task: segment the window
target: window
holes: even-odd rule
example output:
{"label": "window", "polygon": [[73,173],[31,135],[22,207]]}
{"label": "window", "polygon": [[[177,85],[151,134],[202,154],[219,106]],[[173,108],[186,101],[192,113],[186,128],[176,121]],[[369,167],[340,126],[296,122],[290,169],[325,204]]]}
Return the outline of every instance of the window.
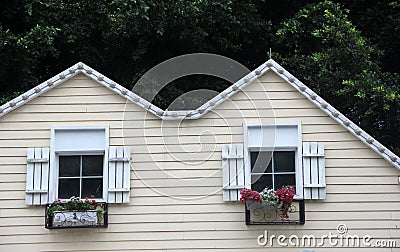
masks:
{"label": "window", "polygon": [[246,169],[250,175],[250,181],[246,186],[250,187],[254,190],[261,191],[265,188],[271,188],[275,190],[279,189],[284,185],[290,185],[294,187],[296,194],[295,198],[300,200],[303,196],[302,163],[302,150],[301,123],[293,122],[295,123],[248,123],[244,125],[244,135],[245,154],[245,163]]}
{"label": "window", "polygon": [[58,192],[59,198],[65,199],[74,196],[78,196],[82,198],[89,197],[102,198],[103,186],[103,163],[104,155],[75,155],[71,156],[59,156],[59,169]]}
{"label": "window", "polygon": [[296,188],[295,151],[276,151],[272,152],[262,151],[257,152],[255,151],[250,152],[251,164],[251,184],[252,189],[261,192],[265,187],[276,190],[283,186],[290,185]]}
{"label": "window", "polygon": [[102,126],[95,126],[91,127],[52,127],[51,144],[49,194],[49,199],[67,199],[73,196],[84,198],[94,196],[96,199],[107,200],[108,180],[108,127]]}
{"label": "window", "polygon": [[97,201],[104,201],[108,203],[130,203],[130,146],[109,146],[109,128],[106,126],[95,126],[73,127],[69,126],[67,127],[51,127],[51,140],[50,149],[46,147],[27,148],[27,165],[26,196],[25,203],[28,205],[42,205],[53,202],[58,199],[68,199],[74,196],[84,198],[94,196]]}

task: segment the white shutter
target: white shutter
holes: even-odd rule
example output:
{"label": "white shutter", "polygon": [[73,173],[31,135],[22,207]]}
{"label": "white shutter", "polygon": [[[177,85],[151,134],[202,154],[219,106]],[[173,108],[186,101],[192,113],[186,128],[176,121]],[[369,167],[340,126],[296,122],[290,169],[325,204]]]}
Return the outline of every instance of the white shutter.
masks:
{"label": "white shutter", "polygon": [[27,162],[26,185],[26,205],[43,205],[48,203],[48,189],[49,167],[49,148],[28,148],[27,157]]}
{"label": "white shutter", "polygon": [[130,146],[110,146],[108,160],[109,164],[108,175],[108,192],[107,203],[129,203],[130,197]]}
{"label": "white shutter", "polygon": [[238,201],[240,198],[240,190],[245,187],[246,176],[248,180],[251,174],[246,174],[244,167],[243,144],[226,144],[222,146],[222,162],[223,184],[223,201]]}
{"label": "white shutter", "polygon": [[326,197],[325,167],[324,150],[324,142],[303,142],[303,175],[304,199],[325,199]]}

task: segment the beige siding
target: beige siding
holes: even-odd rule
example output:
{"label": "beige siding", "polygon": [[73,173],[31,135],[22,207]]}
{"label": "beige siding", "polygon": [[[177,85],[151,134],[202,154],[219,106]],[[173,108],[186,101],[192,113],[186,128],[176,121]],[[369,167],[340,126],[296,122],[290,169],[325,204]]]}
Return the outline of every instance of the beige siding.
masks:
{"label": "beige siding", "polygon": [[[395,239],[400,246],[400,188],[397,181],[400,173],[393,167],[273,73],[268,73],[261,78],[261,84],[250,85],[201,119],[181,122],[179,131],[175,130],[176,122],[162,121],[133,104],[127,104],[123,98],[82,75],[77,76],[24,105],[11,113],[0,118],[0,251],[105,251],[265,251],[268,247],[260,247],[255,239],[266,230],[273,235],[314,235],[318,237],[336,232],[336,225],[344,222],[349,228],[349,234],[362,236],[369,235],[376,239]],[[26,148],[50,146],[50,126],[74,126],[110,125],[110,145],[130,145],[132,153],[131,190],[131,203],[127,205],[109,205],[109,227],[105,229],[48,230],[44,228],[44,207],[25,206]],[[242,123],[259,121],[302,122],[303,141],[325,141],[326,165],[327,200],[306,201],[306,224],[302,226],[245,226],[244,206],[239,203],[226,203],[222,201],[221,146],[225,143],[239,143],[243,141]],[[315,248],[316,251],[354,251],[354,248],[327,248]],[[356,251],[398,251],[390,248],[360,248]],[[301,251],[301,248],[288,248],[276,246],[273,251]]]}

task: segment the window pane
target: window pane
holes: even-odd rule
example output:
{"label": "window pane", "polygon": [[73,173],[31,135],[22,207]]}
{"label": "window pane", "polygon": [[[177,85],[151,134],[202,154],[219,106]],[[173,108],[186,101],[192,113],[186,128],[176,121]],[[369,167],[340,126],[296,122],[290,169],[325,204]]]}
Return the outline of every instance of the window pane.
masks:
{"label": "window pane", "polygon": [[272,171],[272,164],[271,160],[272,152],[267,152],[263,151],[265,152],[252,152],[250,153],[251,161],[252,173],[271,173]]}
{"label": "window pane", "polygon": [[90,199],[91,195],[94,195],[95,198],[102,198],[103,192],[103,179],[99,178],[84,178],[86,179],[82,179],[82,198],[89,197]]}
{"label": "window pane", "polygon": [[59,176],[62,177],[79,177],[80,175],[80,156],[59,156]]}
{"label": "window pane", "polygon": [[278,151],[274,152],[274,158],[273,156],[274,162],[274,171],[277,172],[295,172],[295,152],[293,151]]}
{"label": "window pane", "polygon": [[103,174],[103,155],[84,155],[86,156],[82,156],[82,175],[85,176],[102,176]]}
{"label": "window pane", "polygon": [[73,196],[77,196],[78,197],[80,196],[79,193],[80,188],[79,183],[79,179],[59,179],[58,198],[63,199],[67,199]]}
{"label": "window pane", "polygon": [[253,191],[254,190],[260,192],[265,188],[268,187],[268,188],[272,188],[272,175],[253,175],[251,176],[252,186],[251,185]]}
{"label": "window pane", "polygon": [[283,186],[290,185],[294,187],[295,189],[295,174],[290,174],[286,175],[287,174],[283,175],[274,175],[275,177],[275,190],[279,189]]}

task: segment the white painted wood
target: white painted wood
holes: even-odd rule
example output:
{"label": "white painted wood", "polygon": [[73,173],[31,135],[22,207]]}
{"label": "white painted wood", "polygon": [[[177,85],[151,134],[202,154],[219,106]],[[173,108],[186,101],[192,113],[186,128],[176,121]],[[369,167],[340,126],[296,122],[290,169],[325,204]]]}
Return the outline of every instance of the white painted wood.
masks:
{"label": "white painted wood", "polygon": [[244,188],[245,184],[245,172],[244,168],[243,151],[243,145],[241,144],[236,144],[236,160],[237,180],[237,186],[240,187],[235,190],[236,192],[236,199],[239,200],[241,196],[240,194],[240,190]]}
{"label": "white painted wood", "polygon": [[129,146],[109,146],[108,177],[108,182],[107,186],[108,196],[108,203],[130,203],[130,148]]}
{"label": "white painted wood", "polygon": [[106,127],[54,127],[55,133],[55,145],[54,147],[56,152],[67,151],[76,151],[97,150],[104,150],[105,146],[104,141],[106,138]]}
{"label": "white painted wood", "polygon": [[[109,167],[108,172],[108,197],[107,199],[109,203],[116,203],[116,194],[114,191],[110,191],[110,189],[115,189],[116,185],[116,162],[109,162],[108,167]],[[109,158],[111,159],[116,158],[117,152],[117,147],[115,146],[110,146],[109,149]]]}
{"label": "white painted wood", "polygon": [[[244,123],[244,141],[246,141],[246,155],[249,155],[249,150],[259,151],[260,150],[270,151],[272,150],[295,151],[296,189],[295,199],[303,199],[303,181],[302,158],[302,126],[301,122],[275,122],[273,123]],[[245,165],[249,167],[248,172],[251,168],[250,165],[250,161],[249,159]]]}
{"label": "white painted wood", "polygon": [[319,190],[319,199],[326,199],[326,189],[325,170],[325,160],[324,155],[325,157],[324,148],[324,143],[322,142],[318,142],[318,154],[321,155],[318,159],[319,177],[319,182],[321,186],[318,190]]}
{"label": "white painted wood", "polygon": [[[42,174],[41,167],[41,163],[34,163],[34,174],[33,189],[36,190],[40,190],[41,188],[41,178]],[[40,194],[33,194],[33,205],[40,205],[40,198],[41,200]],[[34,152],[35,156],[35,159],[41,159],[42,157],[42,152],[41,148],[35,148]]]}
{"label": "white painted wood", "polygon": [[109,135],[109,126],[96,125],[94,126],[55,126],[51,127],[50,163],[48,177],[48,201],[51,202],[58,198],[58,154],[67,155],[98,154],[104,154],[103,173],[103,191],[101,200],[105,201],[107,200],[108,170],[108,157]]}
{"label": "white painted wood", "polygon": [[298,147],[299,127],[300,123],[296,122],[291,123],[287,123],[265,123],[259,124],[252,123],[247,124],[248,126],[248,147],[276,147],[293,146]]}
{"label": "white painted wood", "polygon": [[[318,166],[318,162],[317,157],[310,157],[311,167],[311,184],[319,184],[319,180],[318,171],[319,171]],[[318,188],[312,188],[311,191],[311,198],[314,199],[318,199]],[[317,143],[315,142],[311,142],[311,153],[317,153]]]}
{"label": "white painted wood", "polygon": [[48,201],[51,202],[55,201],[58,197],[58,179],[59,175],[58,162],[58,157],[56,156],[55,147],[55,130],[52,128],[50,132],[50,160],[49,173],[49,177],[48,190],[49,188],[48,195]]}
{"label": "white painted wood", "polygon": [[222,168],[223,186],[223,190],[222,188],[223,196],[223,200],[226,201],[230,201],[230,193],[228,187],[230,186],[229,179],[230,178],[229,171],[229,162],[227,158],[225,158],[229,156],[229,145],[227,144],[223,144],[222,147]]}
{"label": "white painted wood", "polygon": [[297,136],[297,143],[295,155],[296,161],[296,168],[295,166],[296,174],[296,192],[295,199],[303,199],[303,173],[302,162],[303,156],[302,158],[303,151],[302,144],[303,138],[302,127],[302,123],[298,121],[297,126],[297,131],[298,129]]}
{"label": "white painted wood", "polygon": [[49,148],[28,148],[27,155],[27,159],[31,162],[27,162],[26,179],[26,188],[25,192],[26,196],[25,203],[27,205],[42,205],[48,203],[48,189],[49,155]]}
{"label": "white painted wood", "polygon": [[[304,159],[303,157],[303,181],[304,185],[309,184],[311,184],[311,168],[310,159],[309,157],[305,157]],[[303,194],[304,199],[311,199],[311,188],[307,187],[304,187]],[[303,145],[303,154],[309,154],[310,152],[310,143],[308,142],[304,142]]]}
{"label": "white painted wood", "polygon": [[244,165],[243,144],[223,144],[222,147],[222,160],[223,194],[223,201],[238,201],[240,198],[240,190],[245,188],[245,177],[246,175]]}
{"label": "white painted wood", "polygon": [[27,159],[27,163],[46,163],[50,160],[47,158],[44,158],[40,159]]}
{"label": "white painted wood", "polygon": [[113,158],[109,159],[109,162],[128,162],[129,160],[129,159],[124,157],[122,158]]}
{"label": "white painted wood", "polygon": [[[116,162],[116,166],[115,179],[115,187],[118,188],[123,188],[123,162]],[[117,158],[123,158],[124,153],[123,148],[122,146],[117,146]],[[115,203],[122,203],[122,193],[116,193],[116,196]]]}
{"label": "white painted wood", "polygon": [[303,142],[303,162],[304,184],[304,199],[325,199],[326,197],[325,169],[325,163],[324,142]]}
{"label": "white painted wood", "polygon": [[245,188],[251,189],[251,166],[250,153],[248,145],[248,137],[249,139],[248,132],[248,127],[246,123],[242,123],[243,135],[243,143],[244,169],[245,182],[244,185]]}
{"label": "white painted wood", "polygon": [[123,163],[123,184],[122,186],[124,190],[122,193],[122,203],[129,203],[130,201],[130,161],[129,163],[130,157],[130,147],[128,146],[122,146],[123,150],[123,159],[125,160],[119,161]]}
{"label": "white painted wood", "polygon": [[[40,201],[42,205],[49,203],[48,195],[47,190],[48,192],[49,174],[49,162],[47,161],[48,162],[44,161],[46,162],[41,162],[41,183],[40,188],[42,191],[42,193],[40,195]],[[43,148],[41,149],[42,153],[42,160],[45,159],[43,160],[49,159],[49,148]]]}
{"label": "white painted wood", "polygon": [[[26,176],[26,191],[32,191],[34,188],[33,189],[34,170],[34,164],[29,162],[27,163]],[[25,204],[28,205],[32,205],[33,203],[33,194],[27,193],[26,195]],[[34,159],[34,148],[28,148],[27,153],[27,159]]]}
{"label": "white painted wood", "polygon": [[[238,185],[237,182],[237,168],[236,164],[237,164],[235,159],[230,159],[228,160],[229,166],[229,184],[232,185]],[[232,144],[228,146],[229,157],[230,156],[236,156],[236,145]],[[234,190],[230,190],[229,195],[230,193],[230,200],[232,201],[236,201],[238,200],[236,191]]]}
{"label": "white painted wood", "polygon": [[[128,188],[109,188],[108,191],[111,192],[128,192],[131,190]],[[110,201],[109,203],[111,203]]]}

